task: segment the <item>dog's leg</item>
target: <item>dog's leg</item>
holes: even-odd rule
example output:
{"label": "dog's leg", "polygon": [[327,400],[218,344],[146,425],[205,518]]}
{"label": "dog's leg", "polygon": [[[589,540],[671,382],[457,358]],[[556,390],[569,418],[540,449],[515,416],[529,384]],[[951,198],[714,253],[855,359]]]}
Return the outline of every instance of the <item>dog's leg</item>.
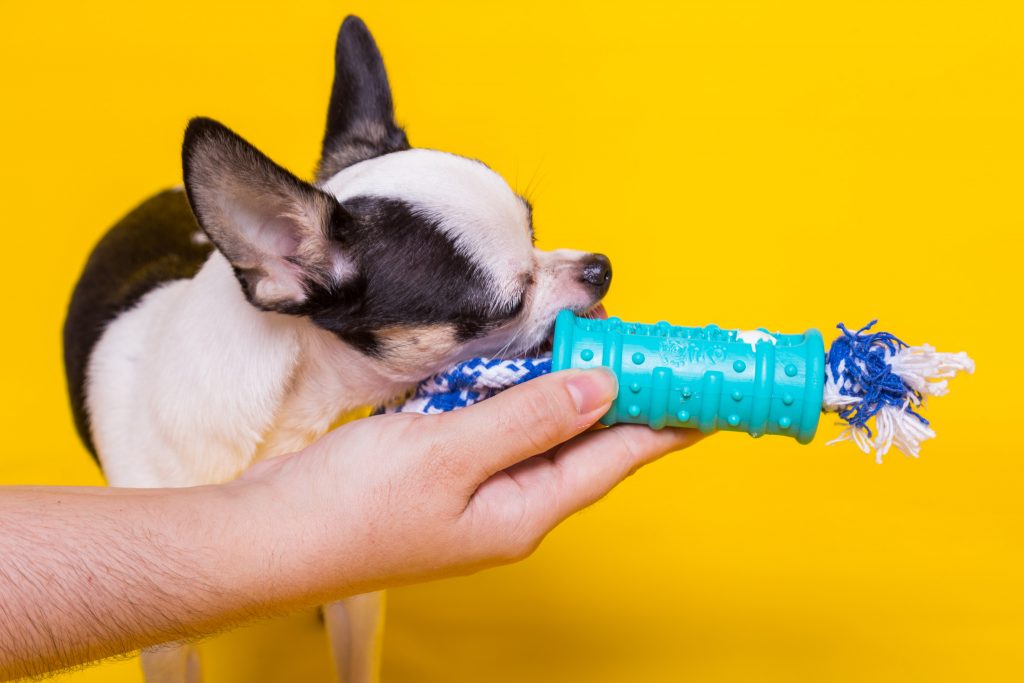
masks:
{"label": "dog's leg", "polygon": [[323,611],[338,679],[342,683],[376,683],[380,678],[380,664],[384,617],[384,591],[350,597],[324,606]]}
{"label": "dog's leg", "polygon": [[198,651],[194,645],[176,643],[163,645],[148,649],[142,651],[140,658],[146,683],[201,683],[202,675]]}

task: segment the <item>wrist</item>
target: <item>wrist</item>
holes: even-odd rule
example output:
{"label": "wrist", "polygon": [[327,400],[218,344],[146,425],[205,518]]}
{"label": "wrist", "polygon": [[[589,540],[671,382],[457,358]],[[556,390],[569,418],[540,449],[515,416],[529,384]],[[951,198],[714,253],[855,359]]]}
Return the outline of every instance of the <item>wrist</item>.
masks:
{"label": "wrist", "polygon": [[167,520],[182,520],[168,534],[178,536],[183,568],[198,586],[195,592],[200,602],[193,611],[197,614],[230,615],[229,619],[244,619],[252,615],[266,612],[273,597],[263,590],[273,572],[253,512],[257,508],[245,488],[230,482],[172,490],[167,498],[167,508],[162,514]]}
{"label": "wrist", "polygon": [[338,539],[351,536],[344,531],[345,522],[316,490],[318,482],[311,482],[300,462],[291,461],[297,456],[283,456],[260,466],[240,479],[214,487],[215,505],[223,516],[225,563],[232,565],[227,571],[237,586],[245,586],[245,591],[258,601],[258,610],[277,611],[322,603],[348,594],[338,569],[351,567],[345,558],[348,554],[339,546]]}

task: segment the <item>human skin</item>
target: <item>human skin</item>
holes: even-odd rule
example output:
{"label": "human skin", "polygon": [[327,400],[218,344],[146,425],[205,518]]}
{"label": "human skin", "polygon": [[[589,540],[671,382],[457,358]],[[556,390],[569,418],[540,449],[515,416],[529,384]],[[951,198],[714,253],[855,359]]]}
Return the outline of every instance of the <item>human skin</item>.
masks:
{"label": "human skin", "polygon": [[0,487],[0,681],[43,673],[169,641],[194,638],[246,621],[351,595],[441,577],[466,574],[527,557],[557,523],[597,500],[636,469],[666,453],[692,445],[701,435],[689,430],[654,431],[634,424],[589,430],[609,406],[617,390],[613,374],[600,370],[559,372],[515,387],[486,402],[452,413],[430,416],[403,414],[370,417],[338,428],[301,452],[260,463],[231,483],[176,489],[123,489],[91,487]]}

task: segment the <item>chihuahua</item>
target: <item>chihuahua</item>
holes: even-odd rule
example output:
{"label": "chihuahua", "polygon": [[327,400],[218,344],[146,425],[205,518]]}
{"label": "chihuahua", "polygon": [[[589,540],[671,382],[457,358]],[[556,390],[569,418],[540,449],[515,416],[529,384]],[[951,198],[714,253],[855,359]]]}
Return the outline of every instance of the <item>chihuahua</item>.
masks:
{"label": "chihuahua", "polygon": [[[564,307],[581,313],[597,311],[612,279],[610,264],[604,255],[567,250],[543,251],[534,247],[531,205],[481,161],[429,149],[413,149],[394,117],[392,97],[382,58],[363,21],[349,16],[341,26],[336,47],[336,68],[320,158],[313,183],[300,180],[219,122],[199,117],[189,122],[182,147],[184,188],[161,192],[128,214],[102,238],[90,256],[72,296],[64,330],[65,365],[75,423],[83,441],[98,460],[109,485],[124,487],[180,487],[230,481],[257,461],[302,449],[327,431],[340,416],[361,407],[385,404],[406,395],[420,380],[457,360],[482,355],[518,356],[536,353],[549,343],[555,314]],[[340,679],[352,683],[371,681],[375,675],[381,595],[370,593],[323,607]],[[195,647],[181,643],[144,651],[141,658],[147,681],[199,681],[201,674]]]}

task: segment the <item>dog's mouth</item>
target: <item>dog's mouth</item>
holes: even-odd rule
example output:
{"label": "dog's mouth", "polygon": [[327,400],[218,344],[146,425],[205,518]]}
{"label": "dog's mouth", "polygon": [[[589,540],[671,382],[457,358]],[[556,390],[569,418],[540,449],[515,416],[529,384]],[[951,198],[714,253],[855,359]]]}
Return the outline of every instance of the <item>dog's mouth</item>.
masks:
{"label": "dog's mouth", "polygon": [[[554,334],[554,321],[551,322],[550,328],[543,342],[536,347],[527,355],[532,357],[550,354],[553,348]],[[582,318],[597,319],[606,319],[608,316],[602,301],[582,311],[573,311],[577,316]]]}

